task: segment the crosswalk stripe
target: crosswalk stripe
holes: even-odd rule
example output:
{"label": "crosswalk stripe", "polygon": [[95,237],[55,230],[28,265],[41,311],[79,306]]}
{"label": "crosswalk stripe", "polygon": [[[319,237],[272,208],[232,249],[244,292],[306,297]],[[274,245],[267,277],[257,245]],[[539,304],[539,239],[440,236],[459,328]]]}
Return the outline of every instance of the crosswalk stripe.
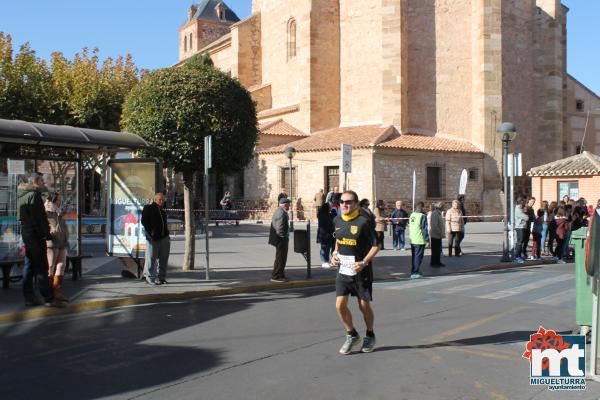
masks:
{"label": "crosswalk stripe", "polygon": [[404,283],[398,283],[397,285],[386,287],[386,289],[397,290],[401,290],[410,288],[419,287],[437,284],[449,282],[462,279],[471,278],[478,275],[470,274],[472,275],[463,275],[449,276],[428,278],[420,279],[415,281],[411,281]]}
{"label": "crosswalk stripe", "polygon": [[491,285],[505,281],[506,279],[505,277],[496,279],[486,279],[484,276],[481,281],[477,283],[466,284],[440,290],[435,291],[435,293],[444,294],[453,294],[459,292],[465,291],[485,286]]}
{"label": "crosswalk stripe", "polygon": [[549,305],[559,305],[569,301],[575,299],[576,295],[576,288],[570,288],[570,289],[563,291],[559,293],[548,296],[543,297],[531,302],[538,304]]}
{"label": "crosswalk stripe", "polygon": [[530,290],[537,289],[548,284],[555,283],[573,279],[572,275],[560,275],[536,281],[528,284],[517,286],[511,289],[503,290],[498,291],[482,295],[476,296],[477,298],[490,299],[500,299],[520,294]]}

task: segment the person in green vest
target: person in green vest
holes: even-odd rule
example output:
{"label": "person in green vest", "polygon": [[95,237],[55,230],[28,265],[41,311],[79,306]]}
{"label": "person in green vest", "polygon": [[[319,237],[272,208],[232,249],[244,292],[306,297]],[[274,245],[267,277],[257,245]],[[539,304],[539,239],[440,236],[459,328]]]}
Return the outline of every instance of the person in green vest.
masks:
{"label": "person in green vest", "polygon": [[426,215],[423,213],[424,203],[419,201],[409,219],[409,235],[411,243],[412,266],[411,273],[411,279],[423,278],[419,271],[424,255],[425,247],[429,240],[428,227]]}

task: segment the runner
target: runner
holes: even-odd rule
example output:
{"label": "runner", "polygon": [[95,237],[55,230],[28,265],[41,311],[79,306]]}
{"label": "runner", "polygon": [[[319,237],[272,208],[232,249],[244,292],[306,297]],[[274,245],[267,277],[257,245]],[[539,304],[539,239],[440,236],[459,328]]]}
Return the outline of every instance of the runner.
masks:
{"label": "runner", "polygon": [[361,340],[353,324],[351,312],[347,306],[349,295],[357,297],[359,306],[366,324],[366,334],[360,351],[366,353],[372,352],[375,345],[374,322],[374,313],[371,307],[373,274],[371,262],[379,250],[374,230],[365,217],[361,216],[358,206],[358,195],[353,191],[346,191],[342,193],[340,202],[342,214],[334,219],[335,227],[335,248],[332,259],[332,267],[339,267],[336,279],[336,308],[339,316],[346,330],[346,339],[339,351],[342,354],[350,354],[354,346]]}

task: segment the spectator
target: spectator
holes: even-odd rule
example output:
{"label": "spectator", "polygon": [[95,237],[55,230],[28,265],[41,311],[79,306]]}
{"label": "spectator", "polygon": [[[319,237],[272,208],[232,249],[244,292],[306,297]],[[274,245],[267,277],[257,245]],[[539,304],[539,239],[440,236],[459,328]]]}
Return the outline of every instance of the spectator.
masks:
{"label": "spectator", "polygon": [[540,209],[537,211],[542,210],[543,215],[543,219],[541,236],[540,240],[541,250],[541,255],[545,256],[549,255],[548,254],[546,243],[546,240],[548,236],[548,225],[550,221],[549,206],[547,201],[542,201]]}
{"label": "spectator", "polygon": [[45,208],[49,223],[50,229],[48,238],[46,242],[47,250],[47,256],[49,268],[48,276],[50,285],[53,289],[54,299],[61,301],[68,301],[62,290],[63,280],[65,269],[69,234],[67,226],[62,214],[62,198],[59,193],[51,193],[45,203]]}
{"label": "spectator", "polygon": [[460,245],[463,237],[464,237],[464,221],[462,213],[460,209],[460,202],[457,200],[452,200],[452,208],[446,212],[445,220],[446,222],[446,232],[449,236],[448,251],[449,256],[452,256],[452,249],[454,248],[455,256],[459,257],[463,255]]}
{"label": "spectator", "polygon": [[141,220],[146,236],[146,243],[145,262],[143,275],[147,283],[153,285],[158,285],[167,284],[166,278],[170,251],[170,239],[166,212],[164,211],[165,197],[163,193],[159,192],[155,194],[153,203],[145,205],[142,211],[142,216]]}
{"label": "spectator", "polygon": [[360,210],[359,209],[360,215],[361,215],[367,219],[367,221],[372,229],[375,230],[376,223],[375,222],[375,216],[373,212],[369,209],[370,204],[369,200],[365,198],[361,200],[359,204]]}
{"label": "spectator", "polygon": [[563,264],[565,263],[564,258],[566,255],[564,254],[565,248],[564,244],[569,234],[569,230],[570,230],[568,218],[565,214],[565,208],[559,207],[555,218],[556,224],[556,230],[557,242],[556,249],[555,253],[559,263]]}
{"label": "spectator", "polygon": [[554,244],[556,240],[556,229],[555,216],[558,209],[558,203],[554,201],[550,203],[548,210],[548,241],[546,245],[547,255],[555,256],[554,248]]}
{"label": "spectator", "polygon": [[429,239],[426,214],[423,214],[424,202],[417,202],[415,210],[411,215],[409,221],[409,229],[411,245],[412,266],[411,269],[411,279],[417,279],[422,278],[420,271],[420,267],[424,256],[425,246]]}
{"label": "spectator", "polygon": [[285,282],[288,280],[285,276],[284,271],[287,261],[289,238],[289,220],[288,209],[289,211],[291,201],[286,197],[282,197],[279,201],[279,206],[273,215],[271,223],[269,239],[268,243],[276,247],[276,254],[271,278],[271,282]]}
{"label": "spectator", "polygon": [[458,194],[457,199],[459,202],[459,208],[462,214],[463,224],[463,238],[464,236],[464,225],[466,225],[468,221],[467,216],[466,218],[467,215],[464,203],[465,203],[465,196],[463,195],[459,195]]}
{"label": "spectator", "polygon": [[[28,184],[20,184],[17,188],[17,217],[21,224],[21,233],[26,251],[23,273],[23,292],[26,307],[44,304],[46,306],[63,307],[64,303],[55,299],[48,278],[48,266],[46,241],[49,237],[49,224],[42,199],[40,189],[44,185],[43,176],[33,171],[29,178]],[[45,302],[40,302],[35,295],[33,285],[34,276],[38,284],[40,292]]]}
{"label": "spectator", "polygon": [[529,223],[529,217],[526,211],[527,203],[526,199],[522,197],[519,197],[516,202],[514,219],[515,217],[514,226],[516,234],[515,251],[515,261],[519,263],[523,263],[527,256],[524,246],[525,240],[524,239],[527,224]]}
{"label": "spectator", "polygon": [[398,250],[405,251],[405,231],[408,219],[408,213],[403,209],[404,203],[401,201],[396,201],[394,210],[391,215],[393,232],[393,246],[394,250]]}
{"label": "spectator", "polygon": [[334,219],[335,217],[336,216],[341,215],[339,199],[336,196],[331,203],[327,202],[326,203],[331,205],[331,214]]}
{"label": "spectator", "polygon": [[525,259],[527,258],[527,253],[529,242],[531,236],[532,230],[532,226],[536,218],[536,214],[534,210],[534,206],[536,201],[535,197],[530,197],[526,206],[525,211],[528,216],[528,222],[525,227],[524,234],[523,250]]}
{"label": "spectator", "polygon": [[305,219],[304,212],[304,208],[302,202],[302,198],[300,197],[299,196],[296,202],[296,215],[298,220],[302,221]]}
{"label": "spectator", "polygon": [[432,203],[433,209],[431,215],[431,224],[429,228],[431,241],[431,250],[430,267],[437,268],[446,266],[441,262],[442,244],[442,238],[446,235],[444,218],[441,213],[442,207],[442,203]]}
{"label": "spectator", "polygon": [[380,250],[384,250],[384,239],[385,231],[387,226],[386,219],[385,202],[382,200],[378,200],[374,209],[375,224],[375,231],[377,239],[378,244],[380,248]]}
{"label": "spectator", "polygon": [[285,188],[282,188],[281,192],[280,193],[277,198],[277,200],[278,204],[280,200],[285,197],[286,199],[288,196],[288,195]]}
{"label": "spectator", "polygon": [[[336,195],[338,195],[338,187],[334,187],[333,189],[328,192],[325,201],[328,203],[333,203],[336,197],[340,197]],[[338,198],[338,202],[339,204],[339,200]]]}
{"label": "spectator", "polygon": [[325,200],[326,198],[323,189],[320,189],[319,192],[316,193],[314,197],[314,205],[316,210],[319,210],[322,205],[326,202]]}
{"label": "spectator", "polygon": [[334,242],[333,232],[334,234],[334,224],[329,203],[325,202],[319,209],[317,215],[318,222],[317,239],[317,243],[320,243],[320,257],[323,268],[330,268],[330,256]]}
{"label": "spectator", "polygon": [[542,236],[544,224],[544,218],[545,212],[543,208],[538,209],[536,217],[532,225],[533,246],[532,247],[531,259],[536,260],[541,260]]}
{"label": "spectator", "polygon": [[226,191],[223,198],[221,199],[220,204],[222,209],[225,210],[231,210],[232,208],[232,195],[230,191]]}

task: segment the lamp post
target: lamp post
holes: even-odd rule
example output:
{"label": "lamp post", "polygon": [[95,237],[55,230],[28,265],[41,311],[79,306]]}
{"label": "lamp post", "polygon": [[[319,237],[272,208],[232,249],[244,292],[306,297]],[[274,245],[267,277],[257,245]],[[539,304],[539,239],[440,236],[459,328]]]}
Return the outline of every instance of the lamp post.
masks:
{"label": "lamp post", "polygon": [[[292,161],[296,153],[296,149],[293,147],[289,147],[283,152],[289,160],[289,190],[290,202],[293,198],[292,168]],[[293,232],[294,229],[293,224],[293,206],[294,205],[290,204],[290,232]]]}
{"label": "lamp post", "polygon": [[512,205],[512,200],[510,197],[508,189],[508,151],[509,143],[516,137],[516,127],[513,123],[507,122],[503,122],[497,129],[497,133],[501,135],[501,139],[503,143],[503,175],[504,181],[503,188],[505,196],[505,204],[506,206],[504,222],[504,230],[503,253],[500,262],[508,262],[512,261],[509,249],[509,237],[508,220]]}

